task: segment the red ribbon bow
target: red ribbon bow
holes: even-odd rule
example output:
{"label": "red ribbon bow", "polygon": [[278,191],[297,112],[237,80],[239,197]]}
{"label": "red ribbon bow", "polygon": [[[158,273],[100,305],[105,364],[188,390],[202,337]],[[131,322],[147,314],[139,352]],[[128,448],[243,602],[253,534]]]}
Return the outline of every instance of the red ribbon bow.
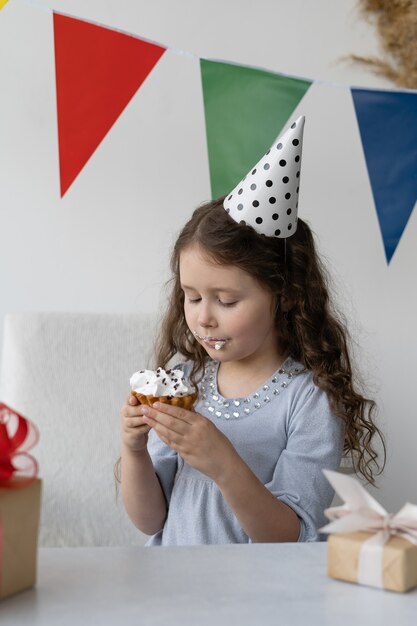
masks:
{"label": "red ribbon bow", "polygon": [[6,405],[0,402],[0,487],[16,488],[25,486],[34,480],[38,472],[38,462],[26,452],[35,446],[39,438],[39,432],[35,425],[24,417],[13,410]]}

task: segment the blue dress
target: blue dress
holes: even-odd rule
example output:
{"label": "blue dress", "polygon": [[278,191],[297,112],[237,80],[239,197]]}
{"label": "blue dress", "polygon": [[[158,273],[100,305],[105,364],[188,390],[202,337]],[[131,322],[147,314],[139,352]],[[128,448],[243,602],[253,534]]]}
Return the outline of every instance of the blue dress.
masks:
{"label": "blue dress", "polygon": [[[314,384],[311,372],[289,357],[282,366],[254,393],[247,397],[225,398],[219,393],[217,385],[218,362],[209,360],[204,378],[199,385],[199,398],[194,410],[212,421],[229,439],[240,456],[270,492],[293,509],[300,520],[300,533],[298,541],[316,541],[320,539],[317,530],[327,522],[323,512],[331,503],[334,493],[321,469],[338,470],[341,460],[344,436],[344,422],[332,413],[326,394]],[[251,542],[214,481],[188,464],[174,451],[160,441],[155,432],[150,430],[148,449],[167,501],[168,513],[163,529],[151,538],[146,545],[181,545],[247,543]],[[186,378],[191,370],[191,362],[175,366],[183,369]]]}

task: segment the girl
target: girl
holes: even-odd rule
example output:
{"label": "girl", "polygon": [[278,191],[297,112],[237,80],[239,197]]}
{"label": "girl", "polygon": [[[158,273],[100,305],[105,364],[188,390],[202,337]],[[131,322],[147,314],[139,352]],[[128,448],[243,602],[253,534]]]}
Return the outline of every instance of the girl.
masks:
{"label": "girl", "polygon": [[[235,191],[227,198],[210,202],[197,209],[180,234],[174,248],[171,265],[173,276],[170,304],[163,321],[156,353],[157,365],[165,367],[174,355],[183,355],[187,361],[178,365],[198,388],[199,398],[193,412],[157,402],[151,407],[141,406],[131,395],[121,409],[122,425],[121,485],[124,503],[131,520],[141,531],[152,536],[148,545],[315,541],[319,539],[317,529],[326,522],[322,511],[331,504],[334,493],[321,470],[339,468],[343,451],[352,455],[358,471],[373,485],[377,454],[372,444],[375,433],[383,437],[373,421],[374,403],[364,398],[354,387],[345,329],[330,307],[325,273],[317,255],[311,231],[303,220],[293,221],[291,237],[279,238],[275,222],[273,234],[259,233],[257,217],[236,221],[233,206],[227,207]],[[245,198],[243,182],[236,189],[238,205]],[[260,200],[251,201],[259,214]]]}

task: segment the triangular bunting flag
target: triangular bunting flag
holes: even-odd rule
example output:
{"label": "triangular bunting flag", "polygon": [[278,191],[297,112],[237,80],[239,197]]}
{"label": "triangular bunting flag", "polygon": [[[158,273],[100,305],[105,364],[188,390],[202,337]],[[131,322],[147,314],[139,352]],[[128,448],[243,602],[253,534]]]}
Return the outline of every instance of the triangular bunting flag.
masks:
{"label": "triangular bunting flag", "polygon": [[63,196],[67,190],[164,52],[165,48],[116,31],[73,18],[54,13],[55,55],[61,196]]}
{"label": "triangular bunting flag", "polygon": [[312,81],[290,78],[274,73],[238,65],[209,61],[201,58],[201,69],[212,196],[218,197],[229,192],[269,147],[279,133],[310,86]]}
{"label": "triangular bunting flag", "polygon": [[381,230],[387,261],[389,263],[393,255],[417,200],[417,93],[351,89],[376,209]]}
{"label": "triangular bunting flag", "polygon": [[8,1],[9,0],[0,0],[0,11],[3,8]]}

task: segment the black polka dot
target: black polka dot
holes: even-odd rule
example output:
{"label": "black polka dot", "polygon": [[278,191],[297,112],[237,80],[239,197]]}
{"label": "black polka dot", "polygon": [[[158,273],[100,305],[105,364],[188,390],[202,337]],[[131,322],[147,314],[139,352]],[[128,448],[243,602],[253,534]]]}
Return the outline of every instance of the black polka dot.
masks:
{"label": "black polka dot", "polygon": [[299,155],[298,154],[295,158],[295,162],[297,162],[298,163],[300,159]]}
{"label": "black polka dot", "polygon": [[227,213],[230,213],[230,209],[228,207],[226,210]]}
{"label": "black polka dot", "polygon": [[243,188],[240,188],[238,192],[238,193],[240,196],[243,192]]}
{"label": "black polka dot", "polygon": [[299,187],[297,187],[296,190],[297,193],[299,193]]}
{"label": "black polka dot", "polygon": [[298,207],[298,202],[297,200],[296,207],[297,209]]}
{"label": "black polka dot", "polygon": [[299,140],[298,139],[294,139],[292,142],[293,145],[296,146],[299,144]]}
{"label": "black polka dot", "polygon": [[291,195],[290,193],[286,193],[285,195],[285,199],[288,199],[286,200],[290,199]]}
{"label": "black polka dot", "polygon": [[228,198],[228,200],[231,200],[233,194],[231,194]]}
{"label": "black polka dot", "polygon": [[282,159],[279,161],[279,165],[282,167],[284,167],[286,164],[286,160]]}
{"label": "black polka dot", "polygon": [[284,178],[283,176],[282,182],[284,183],[288,183],[289,181],[289,177],[285,176]]}
{"label": "black polka dot", "polygon": [[252,174],[253,176],[256,172],[257,171],[256,168],[252,170]]}
{"label": "black polka dot", "polygon": [[291,126],[292,129],[296,128],[296,123],[294,122]]}
{"label": "black polka dot", "polygon": [[278,143],[277,145],[277,149],[279,150],[282,149],[283,145],[282,143]]}
{"label": "black polka dot", "polygon": [[264,167],[264,170],[268,170],[270,169],[270,165],[269,163],[265,163],[263,167]]}
{"label": "black polka dot", "polygon": [[255,190],[257,186],[256,187],[256,183],[255,185],[254,183],[250,185],[250,189],[253,190]]}
{"label": "black polka dot", "polygon": [[300,174],[300,171],[297,171],[296,176],[296,178],[299,178]]}
{"label": "black polka dot", "polygon": [[259,205],[259,201],[256,200],[252,202],[252,204],[254,207],[258,207]]}
{"label": "black polka dot", "polygon": [[239,223],[242,225],[246,225],[246,222],[243,220],[242,219]]}
{"label": "black polka dot", "polygon": [[292,213],[292,209],[290,208],[288,208],[287,211],[287,215],[290,215]]}
{"label": "black polka dot", "polygon": [[270,197],[269,199],[269,203],[274,204],[275,204],[276,200],[276,198],[274,197]]}
{"label": "black polka dot", "polygon": [[292,224],[290,224],[292,223],[288,224],[288,230],[291,230],[292,228]]}
{"label": "black polka dot", "polygon": [[270,152],[270,148],[266,153],[267,156]]}
{"label": "black polka dot", "polygon": [[257,217],[255,221],[256,221],[257,224],[262,224],[263,220],[261,217]]}
{"label": "black polka dot", "polygon": [[238,211],[239,210],[242,210],[243,208],[243,204],[239,203],[237,206]]}
{"label": "black polka dot", "polygon": [[267,180],[266,182],[266,186],[269,187],[271,187],[273,185],[273,181],[271,180]]}
{"label": "black polka dot", "polygon": [[272,219],[274,220],[278,220],[279,216],[277,213],[275,213],[272,215]]}
{"label": "black polka dot", "polygon": [[276,235],[274,236],[279,236],[281,234],[281,230],[280,229],[276,229],[274,234]]}

